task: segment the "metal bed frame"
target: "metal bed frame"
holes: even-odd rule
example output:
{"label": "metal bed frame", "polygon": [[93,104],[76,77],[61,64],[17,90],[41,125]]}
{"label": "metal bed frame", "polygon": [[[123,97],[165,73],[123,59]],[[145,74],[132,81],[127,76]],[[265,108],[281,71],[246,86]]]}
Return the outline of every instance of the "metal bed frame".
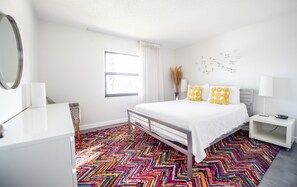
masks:
{"label": "metal bed frame", "polygon": [[[164,143],[183,153],[187,155],[187,166],[188,178],[190,179],[192,176],[193,153],[192,148],[192,133],[190,130],[184,129],[169,123],[160,120],[149,116],[139,112],[129,109],[127,109],[128,120],[129,134],[131,133],[131,125],[133,125],[143,131]],[[164,127],[172,129],[177,131],[185,135],[187,142],[187,148],[181,147],[183,146],[178,145],[171,141],[163,137],[162,138],[162,133],[154,131],[152,130],[152,126],[159,126],[157,127],[165,131]],[[250,117],[253,113],[253,103],[254,93],[252,89],[240,89],[240,102],[245,104],[247,108]],[[227,136],[224,136],[218,140],[215,140],[216,142],[222,139]],[[173,134],[179,136],[181,135]],[[145,126],[147,127],[149,128],[145,128]],[[238,130],[240,129],[236,129],[236,131]]]}

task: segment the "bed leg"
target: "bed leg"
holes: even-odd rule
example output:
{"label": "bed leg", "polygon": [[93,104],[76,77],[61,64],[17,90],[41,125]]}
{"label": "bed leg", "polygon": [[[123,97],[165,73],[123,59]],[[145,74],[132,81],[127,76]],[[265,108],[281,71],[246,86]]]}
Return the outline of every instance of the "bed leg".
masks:
{"label": "bed leg", "polygon": [[192,161],[193,155],[191,154],[192,155],[188,155],[188,160],[186,161],[188,161],[187,165],[188,175],[189,181],[192,177]]}
{"label": "bed leg", "polygon": [[128,124],[128,133],[130,136],[131,132],[131,126],[129,122]]}
{"label": "bed leg", "polygon": [[189,181],[192,177],[192,170],[193,158],[192,143],[192,137],[191,132],[187,134],[188,148],[187,146],[188,151],[187,158],[187,165],[188,175]]}
{"label": "bed leg", "polygon": [[129,110],[127,110],[128,120],[128,133],[130,136],[131,132],[131,125],[130,118],[130,114]]}

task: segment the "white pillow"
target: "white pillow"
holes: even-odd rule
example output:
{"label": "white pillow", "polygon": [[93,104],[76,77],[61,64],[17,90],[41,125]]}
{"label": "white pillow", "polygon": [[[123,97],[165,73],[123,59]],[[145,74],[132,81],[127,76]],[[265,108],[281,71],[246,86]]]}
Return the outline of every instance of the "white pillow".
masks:
{"label": "white pillow", "polygon": [[202,87],[202,91],[201,100],[203,101],[207,101],[209,96],[210,90],[209,84],[205,84],[201,85],[188,85],[188,91],[190,86],[198,87]]}
{"label": "white pillow", "polygon": [[210,86],[209,91],[208,97],[208,101],[210,101],[211,94],[210,91],[213,87],[222,88],[230,88],[231,92],[230,90],[229,101],[229,103],[232,104],[239,104],[240,102],[240,87],[238,86]]}

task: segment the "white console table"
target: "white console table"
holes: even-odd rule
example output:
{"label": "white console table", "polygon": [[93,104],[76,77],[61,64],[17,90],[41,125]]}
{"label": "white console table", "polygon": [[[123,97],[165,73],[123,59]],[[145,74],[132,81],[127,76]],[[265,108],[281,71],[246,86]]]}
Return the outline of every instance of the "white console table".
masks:
{"label": "white console table", "polygon": [[270,143],[285,147],[289,150],[294,142],[295,124],[295,119],[289,118],[285,120],[280,119],[276,119],[274,116],[264,117],[259,115],[255,115],[250,118],[249,133],[249,137]]}
{"label": "white console table", "polygon": [[75,165],[75,150],[74,131],[68,103],[64,103],[62,104],[58,104],[48,105],[43,108],[30,108],[26,110],[7,123],[7,133],[5,137],[0,139],[0,186],[7,187],[77,187],[77,181]]}

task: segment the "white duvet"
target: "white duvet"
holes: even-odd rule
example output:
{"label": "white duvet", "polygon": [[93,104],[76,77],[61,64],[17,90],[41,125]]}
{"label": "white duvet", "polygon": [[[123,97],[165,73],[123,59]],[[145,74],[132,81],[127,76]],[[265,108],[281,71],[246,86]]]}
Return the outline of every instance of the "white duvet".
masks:
{"label": "white duvet", "polygon": [[[135,106],[134,110],[155,118],[182,128],[190,130],[192,132],[193,152],[196,162],[201,162],[206,156],[204,149],[208,147],[214,140],[238,127],[249,119],[246,107],[243,103],[237,104],[221,105],[215,104],[211,104],[208,102],[197,102],[186,100],[180,100],[176,101],[172,101],[153,103],[140,104]],[[167,128],[164,129],[163,125],[161,130],[157,125],[151,129],[166,138],[177,141],[187,146],[186,136],[183,134]]]}

